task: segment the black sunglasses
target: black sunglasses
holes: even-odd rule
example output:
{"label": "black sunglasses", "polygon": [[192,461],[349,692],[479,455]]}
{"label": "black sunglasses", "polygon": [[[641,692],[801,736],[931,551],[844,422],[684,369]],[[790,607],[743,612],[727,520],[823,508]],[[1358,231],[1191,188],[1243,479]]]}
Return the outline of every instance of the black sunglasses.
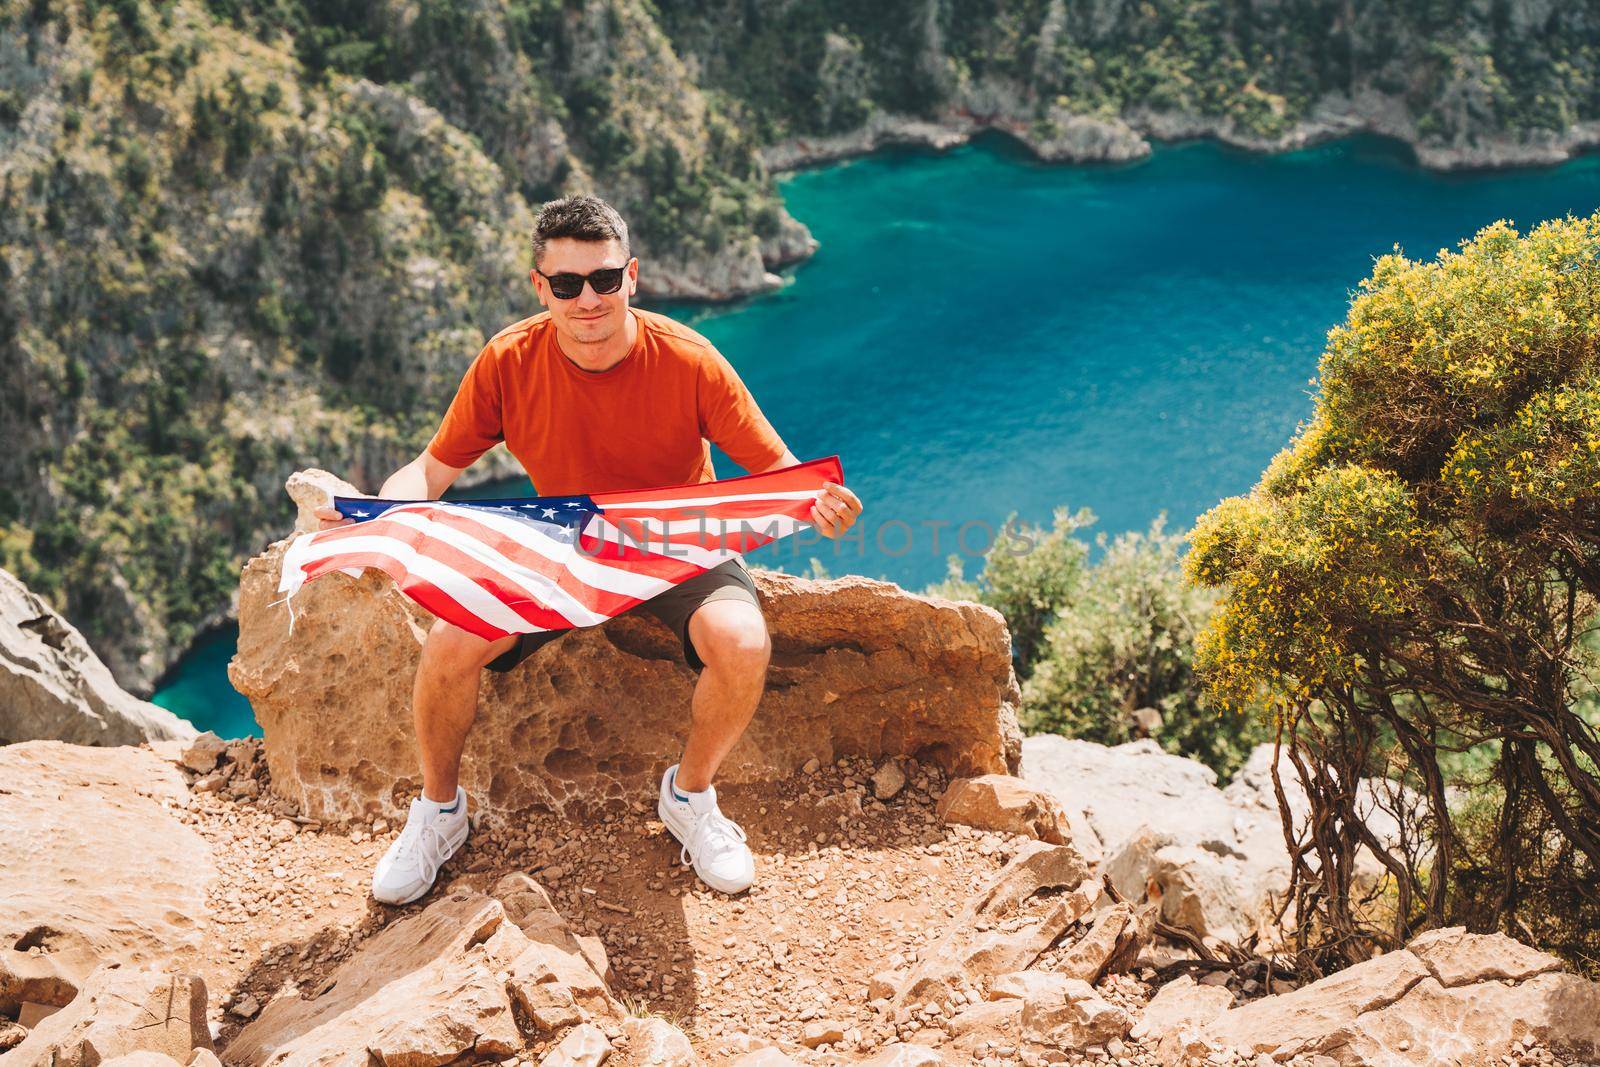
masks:
{"label": "black sunglasses", "polygon": [[574,299],[581,294],[584,285],[587,281],[597,295],[607,295],[620,291],[627,269],[627,264],[621,267],[600,269],[586,275],[566,272],[549,275],[535,267],[535,271],[549,283],[553,296],[565,300]]}

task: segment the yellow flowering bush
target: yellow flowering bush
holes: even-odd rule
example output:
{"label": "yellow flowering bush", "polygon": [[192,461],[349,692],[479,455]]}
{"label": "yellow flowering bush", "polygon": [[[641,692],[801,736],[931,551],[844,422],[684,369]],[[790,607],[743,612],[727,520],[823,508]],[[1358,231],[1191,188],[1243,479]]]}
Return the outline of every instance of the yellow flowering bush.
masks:
{"label": "yellow flowering bush", "polygon": [[[1297,879],[1316,886],[1301,917],[1353,959],[1359,943],[1397,943],[1428,923],[1458,921],[1526,930],[1528,901],[1572,910],[1566,925],[1533,920],[1553,947],[1593,962],[1600,911],[1600,739],[1589,677],[1600,580],[1600,215],[1545,222],[1524,235],[1503,221],[1427,261],[1384,255],[1354,296],[1346,320],[1328,333],[1314,413],[1249,495],[1223,501],[1197,523],[1185,569],[1191,581],[1222,591],[1218,607],[1197,642],[1196,667],[1212,699],[1225,706],[1272,706],[1285,741],[1327,787],[1297,861]],[[1362,833],[1346,781],[1382,774],[1420,799],[1406,839],[1387,850],[1392,927],[1378,932],[1362,920],[1344,858]]]}

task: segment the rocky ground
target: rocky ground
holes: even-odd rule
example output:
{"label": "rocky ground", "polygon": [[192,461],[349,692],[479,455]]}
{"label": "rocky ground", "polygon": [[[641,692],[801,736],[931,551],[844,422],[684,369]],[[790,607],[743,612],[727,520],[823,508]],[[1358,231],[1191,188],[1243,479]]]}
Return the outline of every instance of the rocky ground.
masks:
{"label": "rocky ground", "polygon": [[[373,1032],[375,1063],[544,1065],[613,1064],[962,1064],[1231,1065],[1455,1062],[1553,1067],[1584,1062],[1547,1047],[1543,1004],[1588,1011],[1600,997],[1553,959],[1509,941],[1445,931],[1398,952],[1300,990],[1280,980],[1271,995],[1250,972],[1185,968],[1188,951],[1150,936],[1156,905],[1113,904],[1090,863],[1065,839],[1069,820],[1043,796],[1005,775],[950,784],[938,768],[911,760],[836,760],[763,787],[730,787],[723,809],[745,827],[758,858],[758,884],[735,898],[705,889],[677,860],[678,848],[654,816],[652,797],[587,817],[484,818],[427,898],[399,910],[373,903],[367,889],[371,868],[399,827],[378,823],[324,825],[300,816],[271,791],[260,742],[202,739],[158,745],[165,759],[183,761],[184,792],[146,794],[208,846],[214,870],[192,938],[173,958],[203,983],[195,1018],[224,1064],[366,1062],[326,1052],[347,1034]],[[1496,996],[1516,997],[1524,1028],[1491,1057],[1435,1057],[1396,1030],[1395,1003],[1422,1005],[1399,1024],[1428,1020],[1438,1041],[1479,1042],[1475,1021],[1449,1015],[1456,1001],[1488,1019]],[[589,984],[561,966],[520,987],[527,959],[570,935],[582,948]],[[487,950],[489,983],[516,991],[498,1014],[462,993],[461,962]],[[90,994],[136,1002],[139,973],[100,970],[81,984]],[[4,1063],[97,1063],[92,1057],[42,1058],[36,1039]],[[1339,1055],[1346,1039],[1383,1044],[1394,1058]],[[28,967],[0,960],[0,1005]],[[210,1064],[197,1041],[193,1057],[126,1062]],[[69,785],[105,786],[68,766]],[[393,1016],[426,1020],[397,1037]],[[28,963],[49,959],[49,945],[27,949]],[[95,985],[123,973],[127,992]],[[463,1047],[460,1028],[478,1030]]]}
{"label": "rocky ground", "polygon": [[[208,1043],[223,1063],[541,1064],[880,1064],[1300,1065],[1393,1064],[1577,1065],[1600,1041],[1600,987],[1564,972],[1559,961],[1504,938],[1438,931],[1399,951],[1300,989],[1280,980],[1269,993],[1248,968],[1226,972],[1185,965],[1189,951],[1151,936],[1158,904],[1117,903],[1103,891],[1099,867],[1071,845],[1072,818],[1027,784],[1000,774],[951,783],[937,767],[907,759],[835,761],[766,785],[729,787],[723,808],[746,828],[758,859],[758,885],[736,898],[705,890],[683,866],[648,797],[584,817],[485,818],[424,900],[396,910],[369,899],[370,869],[399,828],[383,823],[318,824],[272,792],[260,742],[201,739],[143,749],[92,749],[41,743],[4,748],[11,783],[40,770],[19,794],[86,812],[89,798],[105,806],[103,842],[86,827],[62,861],[88,867],[72,848],[106,855],[106,879],[67,877],[37,897],[11,891],[16,869],[0,863],[0,883],[28,931],[0,953],[0,1048],[28,1038],[3,1063],[120,1063],[112,1053],[138,1048],[145,1064],[210,1064]],[[135,894],[118,850],[144,836],[154,865],[183,867],[169,881],[143,876]],[[28,857],[38,846],[11,824],[6,835]],[[85,947],[99,960],[127,959],[119,971],[74,956]],[[169,978],[136,968],[160,959],[165,942]],[[372,1060],[345,1045],[354,1034],[372,1050]],[[181,1031],[162,1046],[141,1033]],[[15,999],[25,1026],[5,1021]],[[171,840],[193,833],[205,851]]]}
{"label": "rocky ground", "polygon": [[[743,826],[758,857],[758,884],[734,899],[707,889],[678,860],[678,847],[654,814],[653,792],[627,810],[585,819],[537,817],[504,826],[480,823],[468,845],[444,870],[434,894],[402,909],[375,904],[367,893],[370,870],[398,829],[381,820],[369,826],[327,826],[291,817],[258,786],[211,791],[205,786],[240,780],[239,774],[206,780],[180,818],[214,846],[219,876],[207,900],[213,917],[198,967],[212,993],[219,1050],[271,999],[316,991],[340,962],[376,931],[463,887],[488,892],[505,874],[522,870],[537,878],[578,935],[599,937],[614,974],[612,985],[631,1012],[663,1017],[685,1031],[703,1053],[743,1051],[740,1034],[781,1045],[802,1061],[831,1062],[833,1053],[867,1053],[896,1040],[946,1041],[947,1019],[871,1005],[873,975],[914,965],[966,902],[992,880],[1026,837],[942,823],[934,808],[947,783],[937,768],[895,762],[874,789],[870,762],[841,760],[768,787],[734,787],[722,798],[724,811]],[[1117,976],[1110,986],[1111,1000],[1137,1010],[1149,988],[1135,976]],[[253,783],[265,779],[256,743],[234,744],[231,751]],[[1136,1042],[1124,1040],[1109,1063],[1155,1063]],[[807,1029],[823,1023],[842,1032],[843,1039],[806,1049]],[[975,1058],[1010,1063],[1012,1048]]]}

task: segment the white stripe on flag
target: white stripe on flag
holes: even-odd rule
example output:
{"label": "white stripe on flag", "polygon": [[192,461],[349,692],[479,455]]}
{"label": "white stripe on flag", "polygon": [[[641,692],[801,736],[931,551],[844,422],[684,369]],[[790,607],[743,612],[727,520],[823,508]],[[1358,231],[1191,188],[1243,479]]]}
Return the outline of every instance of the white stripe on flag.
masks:
{"label": "white stripe on flag", "polygon": [[[797,491],[757,492],[693,498],[652,500],[631,500],[600,503],[601,508],[631,510],[647,508],[678,508],[694,506],[705,506],[733,502],[777,500],[814,500],[820,496],[821,490],[799,490]],[[596,494],[603,498],[605,494]]]}
{"label": "white stripe on flag", "polygon": [[470,508],[450,509],[491,528],[568,570],[584,584],[604,591],[646,600],[671,587],[674,583],[596,560],[579,549],[575,544],[553,538],[535,526],[505,516]]}
{"label": "white stripe on flag", "polygon": [[668,555],[666,548],[650,548],[651,545],[669,544],[673,548],[679,547],[676,542],[665,542],[670,536],[699,534],[725,538],[740,533],[749,533],[775,539],[797,532],[801,527],[809,524],[785,515],[766,515],[757,517],[721,520],[686,519],[682,520],[662,520],[640,516],[622,516],[617,521],[642,528],[647,532],[646,549]]}
{"label": "white stripe on flag", "polygon": [[677,544],[663,544],[661,540],[653,537],[647,541],[625,533],[599,513],[593,515],[583,531],[584,535],[596,538],[605,543],[638,550],[660,557],[685,561],[708,570],[738,555],[737,551],[730,549],[707,549],[697,545]]}
{"label": "white stripe on flag", "polygon": [[[556,583],[554,579],[505,557],[502,553],[470,534],[429,518],[426,514],[407,509],[393,509],[386,516],[397,523],[416,530],[425,536],[454,547],[517,586],[532,600],[561,614],[575,625],[584,626],[604,621],[612,616],[597,612]],[[521,543],[526,544],[529,531],[545,536],[527,525],[519,524],[519,531],[523,536]]]}
{"label": "white stripe on flag", "polygon": [[468,611],[489,625],[510,633],[526,632],[535,627],[486,590],[464,575],[396,538],[387,536],[361,536],[307,545],[302,563],[306,565],[344,554],[368,552],[397,559],[411,573],[435,586]]}

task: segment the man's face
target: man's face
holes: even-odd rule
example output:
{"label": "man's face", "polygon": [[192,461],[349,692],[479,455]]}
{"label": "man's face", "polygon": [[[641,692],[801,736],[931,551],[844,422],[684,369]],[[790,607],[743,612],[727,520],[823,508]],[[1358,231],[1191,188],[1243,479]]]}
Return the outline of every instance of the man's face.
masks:
{"label": "man's face", "polygon": [[[638,263],[627,256],[618,240],[586,241],[571,238],[555,238],[548,242],[541,260],[530,276],[542,305],[548,309],[559,332],[585,344],[603,343],[625,327],[629,300],[636,290]],[[627,268],[621,288],[610,295],[596,294],[592,284],[585,282],[580,293],[568,299],[556,297],[546,276],[562,274],[587,275],[595,271],[623,266]]]}

